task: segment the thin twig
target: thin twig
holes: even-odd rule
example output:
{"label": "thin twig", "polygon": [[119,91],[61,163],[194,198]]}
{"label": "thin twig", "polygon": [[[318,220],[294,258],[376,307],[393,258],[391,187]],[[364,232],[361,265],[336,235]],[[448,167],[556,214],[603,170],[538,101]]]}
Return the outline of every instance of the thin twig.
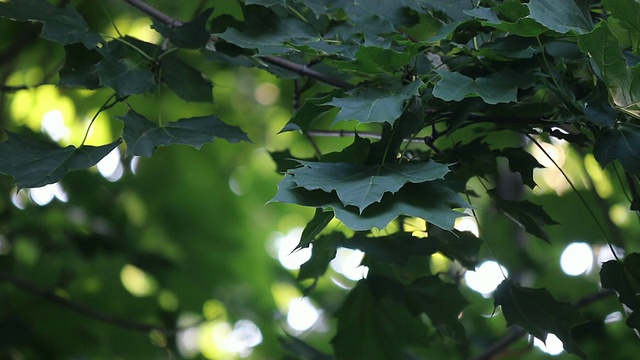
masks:
{"label": "thin twig", "polygon": [[0,280],[4,281],[44,299],[63,306],[78,313],[96,320],[130,330],[145,332],[157,331],[168,336],[172,336],[186,329],[176,328],[167,328],[160,326],[142,323],[117,317],[105,312],[92,308],[88,306],[58,295],[51,291],[43,289],[38,286],[4,271],[0,271]]}
{"label": "thin twig", "polygon": [[[274,65],[296,73],[300,75],[309,77],[319,81],[345,90],[353,88],[353,85],[331,77],[311,69],[305,65],[300,64],[281,58],[273,56],[263,56],[259,58],[266,63]],[[143,12],[160,21],[170,26],[176,27],[184,24],[184,22],[167,15],[144,2],[140,0],[123,0]]]}
{"label": "thin twig", "polygon": [[[496,357],[503,352],[511,345],[527,334],[526,331],[519,327],[515,327],[510,330],[510,332],[498,341],[488,348],[481,354],[469,360],[490,360]],[[615,292],[611,290],[604,290],[578,300],[572,305],[576,308],[582,308],[615,294]]]}

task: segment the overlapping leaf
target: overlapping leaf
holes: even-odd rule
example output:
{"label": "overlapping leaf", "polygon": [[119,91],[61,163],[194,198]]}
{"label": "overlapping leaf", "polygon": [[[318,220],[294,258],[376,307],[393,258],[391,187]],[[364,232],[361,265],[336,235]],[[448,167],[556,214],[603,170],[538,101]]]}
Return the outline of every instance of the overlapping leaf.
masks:
{"label": "overlapping leaf", "polygon": [[419,79],[403,87],[397,91],[389,93],[387,89],[383,89],[371,88],[361,92],[352,97],[336,98],[326,104],[340,108],[339,112],[334,120],[334,124],[340,121],[347,120],[355,120],[361,123],[382,122],[393,124],[401,115],[405,107],[405,102],[412,97],[418,95],[419,88],[425,84]]}
{"label": "overlapping leaf", "polygon": [[192,146],[198,149],[204,144],[211,142],[216,138],[222,138],[230,142],[249,141],[247,135],[238,128],[224,123],[215,115],[188,118],[166,123],[161,125],[155,124],[136,112],[131,108],[125,115],[118,117],[124,124],[123,138],[127,145],[127,154],[142,156],[151,156],[156,147],[174,144],[183,144]]}
{"label": "overlapping leaf", "polygon": [[622,165],[627,172],[634,174],[640,174],[640,127],[632,124],[621,124],[616,128],[611,130],[602,137],[598,139],[594,147],[594,156],[601,166],[604,167],[614,159],[617,159]]}
{"label": "overlapping leaf", "polygon": [[213,11],[213,8],[209,8],[200,13],[195,19],[180,26],[172,28],[160,21],[156,20],[153,21],[153,28],[166,37],[177,47],[192,49],[197,49],[205,46],[209,40],[210,36],[206,29],[207,20]]}
{"label": "overlapping leaf", "polygon": [[517,90],[519,87],[524,88],[531,86],[533,80],[526,76],[522,76],[509,69],[504,69],[496,73],[487,76],[474,79],[459,73],[455,72],[441,70],[437,72],[441,78],[435,85],[433,91],[434,96],[446,101],[460,101],[466,97],[473,96],[479,96],[486,104],[493,104],[515,102],[517,99]]}
{"label": "overlapping leaf", "polygon": [[522,287],[509,280],[504,280],[497,288],[494,293],[494,306],[501,306],[504,315],[508,326],[518,325],[534,336],[545,342],[548,333],[552,333],[562,340],[565,350],[584,358],[584,353],[574,344],[571,334],[571,328],[584,322],[583,316],[570,303],[560,302],[554,299],[546,289],[534,289]]}
{"label": "overlapping leaf", "polygon": [[34,137],[7,132],[8,138],[0,143],[0,173],[11,175],[15,180],[18,188],[34,188],[57,182],[66,174],[71,171],[87,169],[95,165],[121,143],[118,141],[101,146],[82,146],[78,148],[73,146],[62,148],[55,144],[39,140]]}
{"label": "overlapping leaf", "polygon": [[407,183],[419,183],[443,178],[449,170],[447,166],[432,161],[416,163],[376,165],[372,166],[344,163],[301,162],[302,167],[287,171],[293,176],[293,181],[297,187],[302,187],[308,190],[320,189],[326,192],[336,191],[339,199],[346,206],[356,206],[361,212],[373,203],[380,202],[385,193],[395,193]]}
{"label": "overlapping leaf", "polygon": [[532,0],[525,5],[529,8],[530,13],[529,17],[548,28],[557,32],[564,33],[573,32],[579,34],[583,34],[589,32],[593,26],[591,19],[586,16],[576,4],[574,0]]}
{"label": "overlapping leaf", "polygon": [[491,190],[488,193],[494,201],[498,209],[510,219],[525,229],[529,233],[547,242],[550,242],[549,236],[544,229],[545,226],[557,224],[557,222],[550,218],[548,214],[544,211],[542,207],[525,200],[523,201],[512,201],[502,199],[495,191]]}
{"label": "overlapping leaf", "polygon": [[46,0],[15,0],[8,2],[0,2],[0,16],[20,21],[37,21],[44,24],[41,34],[43,38],[65,45],[81,43],[88,49],[95,48],[103,39],[97,33],[90,31],[87,24],[79,13],[73,8],[69,6],[63,7],[57,7]]}
{"label": "overlapping leaf", "polygon": [[380,203],[376,203],[371,205],[361,213],[354,207],[345,208],[335,194],[317,190],[311,191],[298,187],[293,180],[293,175],[286,175],[278,185],[278,192],[271,202],[280,202],[333,210],[337,218],[350,228],[357,231],[375,228],[381,229],[385,227],[394,219],[401,215],[407,215],[421,218],[443,229],[451,229],[456,218],[466,215],[451,209],[458,208],[466,208],[470,206],[459,195],[439,181],[435,181],[418,184],[408,184],[395,194],[387,194]]}
{"label": "overlapping leaf", "polygon": [[601,266],[600,277],[603,288],[615,290],[619,300],[623,304],[630,310],[626,323],[630,327],[640,332],[640,301],[637,295],[640,291],[640,253],[632,253],[627,255],[623,262],[615,260],[608,261]]}
{"label": "overlapping leaf", "polygon": [[590,55],[597,66],[607,88],[614,107],[636,118],[640,118],[640,66],[628,67],[627,63],[623,55],[618,41],[605,22],[603,21],[597,25],[593,31],[579,37],[579,45],[582,50]]}
{"label": "overlapping leaf", "polygon": [[179,58],[174,52],[160,59],[161,70],[160,70],[162,82],[177,95],[185,101],[206,102],[213,102],[213,97],[212,93],[213,89],[212,82],[205,78],[202,73],[191,66]]}

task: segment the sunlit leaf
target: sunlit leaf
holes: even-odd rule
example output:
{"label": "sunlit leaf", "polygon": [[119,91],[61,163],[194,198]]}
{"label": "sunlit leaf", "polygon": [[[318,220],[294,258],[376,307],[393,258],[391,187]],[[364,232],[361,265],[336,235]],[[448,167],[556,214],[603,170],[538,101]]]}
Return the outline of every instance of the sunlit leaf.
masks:
{"label": "sunlit leaf", "polygon": [[302,167],[289,170],[289,174],[293,175],[293,180],[298,187],[303,187],[308,190],[320,189],[326,192],[336,191],[339,198],[345,206],[356,206],[361,212],[370,205],[380,201],[385,193],[395,193],[407,183],[419,183],[443,178],[449,170],[446,165],[431,161],[427,162],[398,164],[387,164],[371,166],[343,163],[300,162]]}
{"label": "sunlit leaf", "polygon": [[63,148],[55,144],[39,140],[31,136],[17,134],[6,131],[8,138],[0,143],[0,173],[10,175],[15,179],[18,188],[34,188],[57,182],[62,179],[64,175],[71,171],[87,169],[95,165],[121,143],[119,140],[109,144],[97,147],[84,145],[79,147],[70,146]]}
{"label": "sunlit leaf", "polygon": [[425,84],[419,79],[405,86],[396,92],[390,93],[385,89],[368,89],[359,93],[352,97],[340,98],[335,98],[327,104],[341,109],[334,120],[334,124],[340,121],[347,120],[355,120],[361,123],[380,122],[384,122],[392,124],[399,118],[405,107],[405,102],[412,97],[418,95],[419,88]]}
{"label": "sunlit leaf", "polygon": [[249,141],[247,135],[238,128],[224,123],[215,115],[188,118],[166,123],[161,125],[155,124],[136,112],[131,108],[125,115],[117,117],[124,123],[123,138],[127,146],[127,155],[151,156],[156,147],[174,144],[181,144],[190,145],[198,149],[203,145],[211,142],[216,138],[223,138],[230,142]]}
{"label": "sunlit leaf", "polygon": [[205,46],[209,40],[210,36],[206,29],[207,20],[213,11],[213,8],[209,8],[202,12],[191,21],[183,24],[183,25],[172,28],[158,20],[153,20],[153,25],[152,27],[165,37],[166,37],[177,47],[192,49],[197,49]]}
{"label": "sunlit leaf", "polygon": [[460,292],[457,286],[453,284],[444,282],[437,276],[420,277],[407,286],[406,293],[406,300],[408,308],[414,312],[419,313],[425,313],[429,318],[435,327],[444,335],[450,336],[460,340],[464,340],[464,329],[458,320],[460,313],[469,303]]}
{"label": "sunlit leaf", "polygon": [[640,174],[640,127],[632,124],[621,124],[616,128],[612,129],[603,136],[598,139],[594,147],[594,157],[603,168],[613,160],[616,159],[621,163],[625,170],[633,174]]}
{"label": "sunlit leaf", "polygon": [[90,31],[88,25],[79,13],[72,6],[57,7],[45,0],[15,0],[7,2],[0,2],[0,16],[20,21],[37,21],[44,24],[41,35],[44,38],[65,45],[81,43],[88,49],[95,48],[103,39],[97,33]]}
{"label": "sunlit leaf", "polygon": [[508,326],[517,325],[544,342],[550,332],[554,334],[563,342],[564,349],[585,359],[585,354],[574,344],[571,334],[571,329],[585,321],[579,312],[569,303],[556,301],[546,289],[534,289],[522,287],[509,280],[504,280],[497,288],[494,293],[494,306],[501,306],[505,318]]}

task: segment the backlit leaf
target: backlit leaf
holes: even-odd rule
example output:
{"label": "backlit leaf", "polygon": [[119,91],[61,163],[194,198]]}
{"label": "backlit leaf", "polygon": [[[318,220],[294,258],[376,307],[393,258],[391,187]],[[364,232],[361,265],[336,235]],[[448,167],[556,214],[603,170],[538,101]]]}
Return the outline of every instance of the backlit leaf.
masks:
{"label": "backlit leaf", "polygon": [[151,156],[156,147],[174,144],[181,144],[190,145],[198,149],[204,144],[211,142],[216,138],[223,138],[230,142],[249,141],[248,137],[239,128],[225,124],[215,115],[187,118],[159,125],[150,121],[143,116],[130,109],[125,115],[117,117],[124,123],[123,138],[127,146],[127,155]]}
{"label": "backlit leaf", "polygon": [[386,192],[395,193],[407,183],[419,183],[443,178],[450,169],[445,165],[429,161],[430,162],[376,165],[372,166],[342,163],[300,162],[303,166],[299,168],[288,170],[289,174],[293,175],[293,180],[298,187],[303,187],[308,190],[320,189],[326,192],[336,191],[339,198],[345,206],[357,206],[360,212],[373,203],[380,202]]}
{"label": "backlit leaf", "polygon": [[306,225],[302,232],[300,241],[296,247],[296,249],[307,248],[313,241],[326,227],[333,218],[334,214],[329,211],[324,211],[320,209],[316,209],[314,216],[310,222]]}
{"label": "backlit leaf", "polygon": [[144,93],[153,87],[155,84],[154,74],[149,70],[149,62],[145,60],[135,61],[118,56],[115,49],[122,47],[117,42],[114,47],[109,46],[99,50],[103,57],[96,65],[100,85],[109,87],[116,91],[117,97],[125,97],[131,95]]}
{"label": "backlit leaf", "polygon": [[104,157],[120,144],[120,140],[101,146],[84,146],[78,147],[70,146],[63,148],[53,143],[42,141],[30,136],[17,134],[6,131],[8,138],[0,143],[0,173],[10,175],[15,179],[18,188],[34,188],[54,183],[62,179],[64,175],[71,171],[87,169],[95,165]]}
{"label": "backlit leaf", "polygon": [[335,243],[344,238],[344,234],[336,232],[320,237],[313,242],[312,253],[311,257],[308,261],[301,265],[297,280],[313,279],[317,279],[325,273],[331,260],[335,258],[337,250]]}
{"label": "backlit leaf", "polygon": [[571,329],[585,321],[579,312],[570,303],[556,301],[546,289],[534,289],[522,287],[509,280],[504,280],[497,288],[494,293],[494,306],[501,306],[505,318],[508,326],[517,325],[544,342],[550,332],[554,334],[563,342],[564,349],[585,359],[584,353],[572,342]]}
{"label": "backlit leaf", "polygon": [[615,291],[621,304],[623,304],[632,311],[627,320],[627,326],[640,331],[639,325],[632,316],[640,311],[640,301],[637,295],[640,291],[640,253],[631,253],[624,259],[624,263],[616,260],[607,261],[603,264],[600,273],[602,288],[611,289]]}
{"label": "backlit leaf", "polygon": [[357,233],[352,237],[343,241],[339,241],[336,245],[351,249],[356,249],[366,253],[367,257],[371,258],[377,261],[394,263],[403,266],[407,264],[411,257],[432,255],[439,250],[440,243],[429,238],[418,238],[406,233],[398,233],[387,236],[377,237],[368,237],[363,234]]}
{"label": "backlit leaf", "polygon": [[174,52],[164,57],[160,60],[161,72],[161,78],[164,84],[181,98],[186,101],[205,102],[213,102],[213,97],[212,93],[213,89],[212,82],[205,78],[202,73],[191,66],[179,58]]}

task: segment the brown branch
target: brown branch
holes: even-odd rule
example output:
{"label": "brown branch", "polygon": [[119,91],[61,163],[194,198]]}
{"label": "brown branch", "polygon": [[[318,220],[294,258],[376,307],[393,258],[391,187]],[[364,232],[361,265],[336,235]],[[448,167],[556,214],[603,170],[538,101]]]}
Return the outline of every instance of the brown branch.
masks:
{"label": "brown branch", "polygon": [[[511,345],[527,334],[525,330],[519,327],[513,327],[508,334],[488,348],[481,354],[469,360],[490,360],[496,357],[503,352]],[[605,290],[600,292],[590,295],[576,301],[573,305],[576,308],[582,308],[615,294],[615,292],[610,290]]]}
{"label": "brown branch", "polygon": [[[300,64],[281,58],[273,56],[263,56],[258,57],[266,63],[271,64],[296,73],[300,75],[309,77],[324,83],[346,90],[353,88],[353,85],[331,77],[311,69],[304,65]],[[184,24],[184,22],[167,15],[146,3],[141,0],[123,0],[143,12],[156,19],[170,26],[176,27]]]}
{"label": "brown branch", "polygon": [[0,280],[4,281],[44,299],[65,307],[75,312],[102,322],[114,325],[125,329],[143,332],[157,331],[169,336],[171,336],[186,329],[174,328],[167,328],[149,324],[141,323],[126,319],[116,317],[110,314],[90,307],[58,295],[49,290],[42,289],[38,286],[4,271],[0,271]]}

